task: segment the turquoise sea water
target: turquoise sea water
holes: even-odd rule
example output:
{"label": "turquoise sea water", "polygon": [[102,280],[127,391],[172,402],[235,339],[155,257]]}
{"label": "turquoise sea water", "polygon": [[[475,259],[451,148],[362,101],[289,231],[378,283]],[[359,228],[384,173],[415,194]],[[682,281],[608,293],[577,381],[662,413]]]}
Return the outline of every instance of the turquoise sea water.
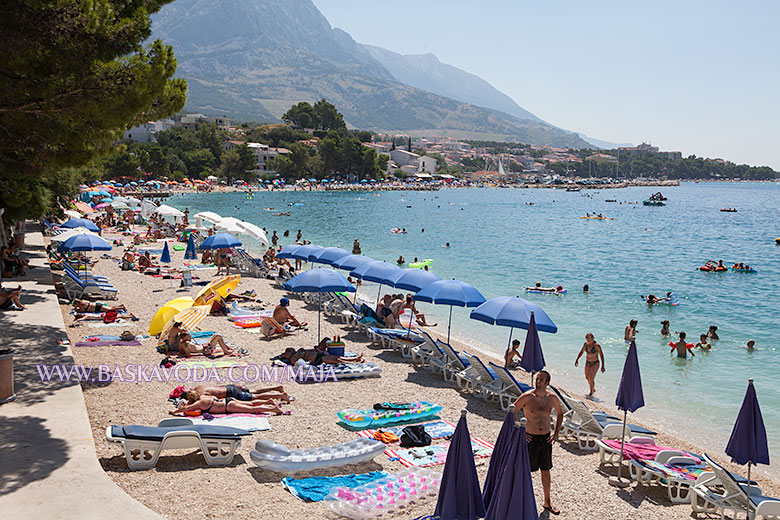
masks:
{"label": "turquoise sea water", "polygon": [[[687,438],[707,449],[722,453],[745,391],[748,377],[754,379],[773,451],[780,446],[780,369],[780,319],[780,247],[774,243],[780,232],[780,184],[725,183],[690,183],[660,190],[670,199],[665,207],[644,207],[640,202],[658,189],[642,188],[572,192],[543,189],[467,189],[426,192],[333,193],[313,192],[260,192],[249,201],[242,193],[175,196],[169,204],[192,212],[208,210],[250,221],[280,235],[282,244],[292,243],[299,227],[305,239],[324,246],[338,245],[350,251],[353,239],[359,238],[364,254],[393,263],[401,253],[407,260],[433,258],[432,270],[444,278],[457,278],[472,283],[487,297],[517,294],[542,306],[560,328],[556,335],[540,333],[545,357],[556,381],[563,387],[584,394],[588,391],[581,367],[572,366],[586,332],[593,332],[604,349],[607,371],[597,377],[597,399],[612,405],[626,351],[621,335],[629,319],[639,319],[637,342],[646,403],[637,418]],[[507,345],[509,330],[470,320],[466,310],[456,308],[453,318],[453,337],[499,355]],[[660,321],[670,319],[672,331],[685,330],[691,343],[712,324],[719,326],[720,339],[709,352],[686,361],[670,356],[669,337],[660,337]],[[696,269],[708,259],[745,262],[760,270],[757,274],[700,272]],[[673,290],[682,300],[678,307],[644,305],[639,295],[662,294]],[[523,293],[523,287],[540,281],[547,286],[562,284],[569,292],[561,296]],[[417,304],[423,312],[446,324],[447,308]],[[614,217],[613,221],[579,220],[588,211]],[[753,338],[759,350],[751,353],[740,347]],[[268,207],[291,212],[291,217],[274,217]],[[373,299],[376,295],[376,285],[360,290]],[[390,228],[407,228],[408,234],[393,235]],[[721,213],[720,207],[737,207],[738,213]],[[583,295],[582,285],[589,284],[592,293]],[[514,331],[522,342],[525,331]],[[290,238],[281,236],[289,228]]]}

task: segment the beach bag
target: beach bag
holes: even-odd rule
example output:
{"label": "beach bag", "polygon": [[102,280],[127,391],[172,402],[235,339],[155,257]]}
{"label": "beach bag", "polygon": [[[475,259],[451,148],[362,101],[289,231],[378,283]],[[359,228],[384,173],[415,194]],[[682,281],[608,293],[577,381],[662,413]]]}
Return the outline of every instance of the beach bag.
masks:
{"label": "beach bag", "polygon": [[103,323],[107,323],[106,324],[115,322],[118,316],[118,311],[115,309],[111,309],[106,311],[103,315]]}
{"label": "beach bag", "polygon": [[423,425],[411,425],[404,428],[400,437],[400,443],[401,447],[423,447],[431,445],[432,440],[431,436],[426,432]]}

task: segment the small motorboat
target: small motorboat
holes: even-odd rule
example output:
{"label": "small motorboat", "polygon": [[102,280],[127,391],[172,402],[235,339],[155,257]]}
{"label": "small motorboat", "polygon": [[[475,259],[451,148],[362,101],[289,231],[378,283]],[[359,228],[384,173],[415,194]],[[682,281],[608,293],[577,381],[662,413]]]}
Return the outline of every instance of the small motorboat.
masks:
{"label": "small motorboat", "polygon": [[723,212],[737,212],[737,209],[735,208],[721,208],[720,211]]}

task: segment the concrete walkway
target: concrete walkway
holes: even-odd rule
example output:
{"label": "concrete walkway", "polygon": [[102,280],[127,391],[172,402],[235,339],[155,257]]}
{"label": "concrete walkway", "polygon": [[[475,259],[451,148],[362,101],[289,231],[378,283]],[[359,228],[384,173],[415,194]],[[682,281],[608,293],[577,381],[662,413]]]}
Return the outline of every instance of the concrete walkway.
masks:
{"label": "concrete walkway", "polygon": [[47,264],[43,238],[40,232],[27,232],[26,237],[25,256],[33,255],[31,265],[35,266],[25,278],[2,279],[6,289],[22,285],[23,291],[21,301],[28,308],[24,311],[0,311],[0,327],[4,341],[2,346],[14,348],[15,389],[17,397],[15,401],[0,405],[0,513],[4,518],[23,519],[31,518],[63,519],[82,518],[141,519],[161,517],[126,494],[105,474],[96,457],[94,442],[81,387],[77,382],[41,382],[35,364],[72,364],[74,360],[69,346],[59,346],[56,340],[67,337],[51,274]]}

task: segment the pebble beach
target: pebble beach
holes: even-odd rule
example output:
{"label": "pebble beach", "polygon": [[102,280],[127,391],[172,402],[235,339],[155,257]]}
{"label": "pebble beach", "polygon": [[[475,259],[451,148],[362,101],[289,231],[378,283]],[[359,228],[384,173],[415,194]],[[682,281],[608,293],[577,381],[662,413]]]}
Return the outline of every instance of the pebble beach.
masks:
{"label": "pebble beach", "polygon": [[[198,519],[225,518],[309,519],[332,518],[326,502],[304,503],[293,496],[279,483],[283,475],[256,468],[248,454],[257,439],[269,439],[294,449],[335,444],[355,439],[357,434],[338,426],[336,412],[345,408],[369,408],[376,402],[428,400],[443,406],[440,417],[454,424],[466,409],[470,435],[494,443],[505,415],[498,406],[459,391],[456,385],[425,369],[417,367],[393,351],[371,343],[364,334],[348,329],[339,318],[322,316],[322,336],[341,336],[348,351],[359,353],[382,368],[381,377],[314,384],[284,383],[285,391],[296,399],[282,408],[291,414],[267,417],[272,429],[246,437],[231,465],[224,467],[208,467],[200,453],[190,450],[166,451],[152,471],[130,471],[120,448],[105,441],[105,427],[117,424],[156,425],[173,408],[167,397],[174,387],[185,382],[121,382],[82,384],[100,464],[110,478],[135,499],[165,517]],[[553,448],[552,501],[562,512],[557,518],[691,519],[691,505],[669,503],[665,487],[632,485],[622,490],[608,486],[608,477],[617,473],[614,466],[599,467],[598,452],[581,452],[573,438],[563,438]],[[149,323],[160,306],[173,298],[195,295],[201,287],[179,288],[179,280],[156,278],[118,268],[122,247],[115,247],[110,258],[101,258],[91,271],[107,277],[120,290],[118,301],[140,319],[107,329],[83,322],[67,329],[72,345],[94,334],[118,334],[127,329],[137,335],[148,334]],[[224,316],[208,316],[198,328],[221,334],[228,343],[249,350],[240,363],[263,365],[288,347],[311,348],[317,343],[317,308],[291,296],[290,312],[310,325],[307,330],[271,340],[233,326]],[[75,362],[84,365],[158,365],[163,356],[155,350],[156,338],[146,338],[140,347],[73,347]],[[381,470],[393,473],[405,468],[382,453],[370,462],[300,474],[295,477],[350,474]],[[243,277],[237,292],[253,290],[265,308],[271,310],[287,292],[275,288],[271,280]],[[434,512],[435,495],[389,517],[413,518]],[[659,433],[656,443],[702,454],[693,438],[689,442]],[[756,477],[765,495],[779,496],[780,484],[761,476]],[[217,269],[195,270],[196,281],[212,281]],[[538,473],[532,475],[538,509],[542,511],[541,484]],[[484,481],[490,458],[476,459],[480,481]],[[570,382],[556,378],[556,367],[551,365],[552,384],[567,391]],[[711,454],[730,470],[744,474],[745,469],[728,463],[720,454]],[[172,251],[172,267],[183,267],[183,251]],[[74,324],[70,305],[61,305],[66,325]],[[129,238],[104,232],[106,240]],[[526,383],[529,376],[522,371],[515,376]],[[246,386],[271,386],[275,383],[260,382]],[[617,411],[589,402],[588,407]],[[454,345],[469,352],[468,345]]]}

